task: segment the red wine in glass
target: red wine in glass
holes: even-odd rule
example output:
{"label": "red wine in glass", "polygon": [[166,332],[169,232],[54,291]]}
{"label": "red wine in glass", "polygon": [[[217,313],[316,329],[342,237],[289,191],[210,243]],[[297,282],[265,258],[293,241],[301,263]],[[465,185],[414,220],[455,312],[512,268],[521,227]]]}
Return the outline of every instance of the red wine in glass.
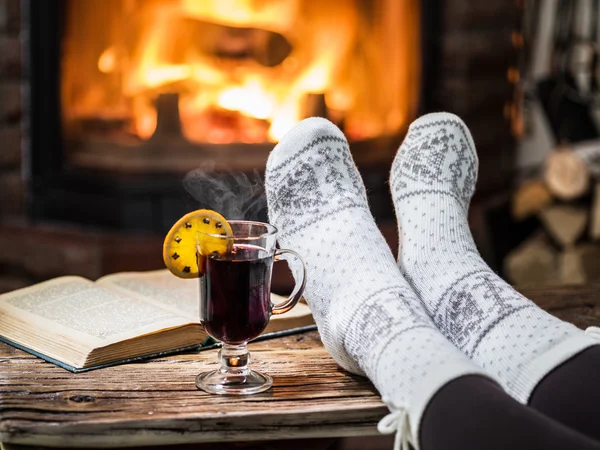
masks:
{"label": "red wine in glass", "polygon": [[[263,392],[272,386],[273,380],[270,376],[249,368],[250,358],[247,343],[261,334],[266,327],[272,314],[276,315],[283,314],[292,309],[301,298],[305,285],[305,268],[301,256],[292,250],[276,248],[277,229],[272,225],[255,221],[229,220],[233,235],[215,235],[197,232],[198,243],[204,240],[215,243],[222,239],[217,248],[232,249],[223,255],[215,254],[207,256],[201,256],[202,247],[198,246],[198,264],[200,284],[200,321],[209,335],[223,343],[218,355],[220,368],[203,372],[196,376],[196,387],[212,394],[245,395]],[[272,304],[270,292],[272,265],[283,256],[293,257],[295,262],[300,264],[294,289],[286,300],[278,304]]]}
{"label": "red wine in glass", "polygon": [[215,339],[230,344],[242,344],[259,336],[268,324],[271,312],[270,289],[273,258],[265,249],[252,245],[235,243],[229,255],[204,257],[204,274],[200,279],[200,319],[207,333]]}

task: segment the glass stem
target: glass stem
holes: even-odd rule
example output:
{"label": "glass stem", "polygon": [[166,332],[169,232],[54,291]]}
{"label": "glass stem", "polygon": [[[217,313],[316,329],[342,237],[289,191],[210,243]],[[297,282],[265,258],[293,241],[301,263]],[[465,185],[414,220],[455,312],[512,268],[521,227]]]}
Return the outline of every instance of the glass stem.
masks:
{"label": "glass stem", "polygon": [[223,347],[219,352],[219,360],[221,364],[220,372],[241,375],[249,371],[247,367],[250,362],[250,353],[248,352],[246,343],[239,345],[230,345],[223,343]]}

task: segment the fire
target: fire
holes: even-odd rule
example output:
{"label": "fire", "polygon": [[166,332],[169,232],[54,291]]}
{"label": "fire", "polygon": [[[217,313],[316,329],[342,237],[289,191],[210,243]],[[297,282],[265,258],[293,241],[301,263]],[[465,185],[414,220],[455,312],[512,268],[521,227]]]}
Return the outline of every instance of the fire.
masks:
{"label": "fire", "polygon": [[[123,2],[122,18],[107,20],[105,36],[107,43],[96,55],[95,74],[81,76],[76,61],[84,55],[81,35],[100,35],[102,31],[91,27],[82,11],[93,12],[104,0],[70,1],[69,35],[80,36],[68,42],[65,75],[66,117],[114,116],[122,120],[128,133],[145,140],[155,133],[157,122],[156,99],[162,94],[178,93],[181,128],[188,141],[213,143],[278,141],[295,123],[315,112],[307,110],[307,98],[314,93],[322,96],[329,111],[343,120],[350,135],[360,138],[395,132],[402,128],[415,112],[418,87],[413,84],[418,72],[417,51],[404,40],[415,36],[415,3],[411,0],[263,0],[164,0],[160,2],[129,0]],[[400,16],[402,26],[387,17],[392,13]]]}
{"label": "fire", "polygon": [[[136,68],[126,83],[131,96],[153,95],[178,83],[183,102],[192,98],[192,103],[212,114],[220,109],[237,112],[242,116],[266,121],[269,125],[267,133],[262,140],[278,141],[289,128],[302,119],[304,101],[308,93],[325,93],[333,82],[335,69],[351,49],[353,29],[357,24],[356,11],[351,8],[341,8],[342,15],[348,20],[326,24],[321,31],[305,37],[306,47],[298,46],[276,67],[266,67],[253,60],[220,61],[212,55],[190,48],[186,64],[168,64],[164,46],[183,23],[201,26],[206,23],[218,24],[224,41],[216,44],[220,47],[252,45],[253,34],[246,32],[249,42],[237,38],[234,28],[267,30],[273,33],[291,33],[294,24],[282,20],[298,14],[299,2],[265,2],[266,7],[257,10],[257,2],[250,0],[231,0],[210,2],[186,0],[175,6],[162,7],[154,16],[154,22],[147,27],[143,48],[134,59]],[[182,125],[188,137],[197,135],[192,129],[198,126],[198,115],[202,111],[195,111],[190,114],[182,113]],[[138,133],[143,128],[139,121],[149,123],[146,115],[137,115],[136,121]],[[328,42],[325,48],[315,53],[316,48],[323,46],[323,42]],[[194,96],[201,96],[205,101],[193,101]],[[316,19],[323,21],[324,17],[316,15]],[[196,122],[191,124],[190,117]]]}
{"label": "fire", "polygon": [[222,90],[218,97],[218,105],[225,109],[233,111],[238,111],[250,117],[261,119],[268,119],[272,117],[273,105],[274,100],[269,92],[265,90],[263,86],[257,80],[240,87],[236,87],[226,88]]}
{"label": "fire", "polygon": [[116,70],[118,62],[117,50],[113,45],[104,51],[100,56],[98,63],[98,68],[100,72],[108,74],[113,72]]}
{"label": "fire", "polygon": [[192,67],[185,65],[176,65],[172,66],[158,66],[149,68],[143,72],[141,81],[139,82],[149,89],[156,88],[173,82],[185,80],[190,78],[192,73]]}

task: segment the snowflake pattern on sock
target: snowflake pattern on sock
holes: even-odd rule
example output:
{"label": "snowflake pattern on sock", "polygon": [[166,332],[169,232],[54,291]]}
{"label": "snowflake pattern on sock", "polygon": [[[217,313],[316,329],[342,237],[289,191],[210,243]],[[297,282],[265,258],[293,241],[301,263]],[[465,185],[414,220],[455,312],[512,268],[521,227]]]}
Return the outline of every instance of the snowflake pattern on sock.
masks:
{"label": "snowflake pattern on sock", "polygon": [[312,118],[303,121],[287,133],[269,156],[265,179],[270,221],[279,229],[278,240],[281,246],[297,251],[306,262],[307,280],[304,296],[312,311],[324,345],[338,363],[347,370],[368,376],[391,406],[408,410],[413,437],[417,436],[420,417],[429,399],[448,381],[466,374],[485,374],[441,334],[400,272],[388,246],[377,227],[369,210],[365,189],[342,132],[325,119]]}
{"label": "snowflake pattern on sock", "polygon": [[431,125],[439,128],[430,133],[430,127],[416,125],[407,136],[403,144],[413,157],[397,159],[392,168],[392,179],[395,184],[394,191],[401,190],[416,182],[422,183],[421,193],[439,193],[443,195],[453,195],[466,209],[474,190],[478,162],[476,154],[472,148],[464,133],[458,136],[453,132],[452,127],[456,127],[461,131],[465,128],[457,122],[450,119],[442,119]]}
{"label": "snowflake pattern on sock", "polygon": [[[400,231],[399,266],[433,320],[444,335],[469,357],[499,378],[507,391],[520,401],[526,402],[537,383],[557,365],[597,342],[572,325],[559,320],[538,308],[534,303],[517,292],[493,272],[480,257],[470,232],[467,220],[468,207],[475,188],[478,163],[474,142],[468,129],[461,119],[451,114],[437,113],[424,116],[413,123],[393,163],[390,184]],[[423,167],[429,163],[435,167]]]}
{"label": "snowflake pattern on sock", "polygon": [[[279,222],[282,232],[287,234],[309,225],[309,221],[319,220],[321,216],[349,208],[363,208],[367,206],[366,193],[357,173],[352,169],[354,165],[346,146],[345,139],[334,135],[326,135],[314,139],[300,150],[293,160],[268,169],[270,181],[266,186],[270,207],[271,220]],[[317,172],[320,168],[323,176],[317,180]],[[299,159],[302,155],[307,155],[304,160]],[[294,164],[290,171],[288,164]]]}

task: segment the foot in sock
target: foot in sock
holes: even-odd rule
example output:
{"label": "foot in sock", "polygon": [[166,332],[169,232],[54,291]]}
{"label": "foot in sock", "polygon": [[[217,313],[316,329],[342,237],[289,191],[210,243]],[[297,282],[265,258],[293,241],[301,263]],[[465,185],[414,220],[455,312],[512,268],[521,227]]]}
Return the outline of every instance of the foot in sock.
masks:
{"label": "foot in sock", "polygon": [[399,266],[437,326],[447,338],[468,356],[500,380],[508,393],[525,404],[531,393],[542,378],[559,365],[598,341],[575,327],[552,316],[518,293],[494,273],[480,257],[468,228],[467,213],[476,182],[478,163],[474,142],[468,129],[461,119],[447,112],[425,115],[413,123],[393,163],[390,182],[400,233]]}
{"label": "foot in sock", "polygon": [[423,410],[434,394],[449,381],[468,374],[486,374],[442,336],[401,274],[387,244],[377,228],[368,208],[365,190],[341,131],[325,119],[312,118],[303,121],[287,133],[268,158],[265,180],[270,220],[278,228],[281,245],[296,251],[305,259],[307,271],[305,297],[311,308],[325,346],[340,365],[351,372],[368,375],[392,411],[393,425],[418,448],[416,438]]}

